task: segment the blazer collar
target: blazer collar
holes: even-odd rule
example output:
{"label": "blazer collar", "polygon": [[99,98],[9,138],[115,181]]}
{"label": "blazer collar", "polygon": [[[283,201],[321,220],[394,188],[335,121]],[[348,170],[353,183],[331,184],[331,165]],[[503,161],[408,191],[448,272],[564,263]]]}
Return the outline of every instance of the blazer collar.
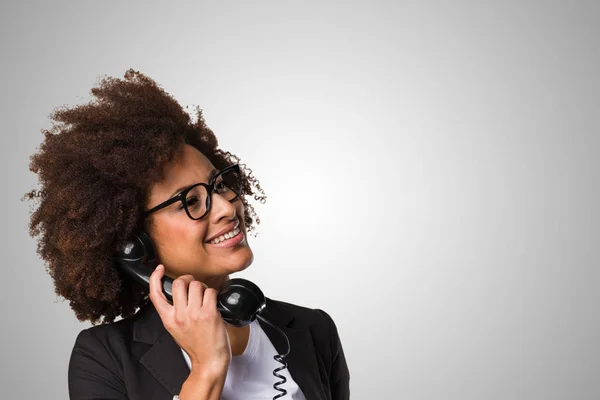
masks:
{"label": "blazer collar", "polygon": [[[139,312],[133,326],[133,340],[153,346],[140,358],[140,363],[145,366],[154,377],[173,395],[178,394],[190,371],[186,363],[180,348],[165,328],[159,316],[152,303],[148,302]],[[290,354],[283,360],[287,363],[287,369],[302,391],[307,399],[326,399],[327,397],[321,384],[316,354],[310,330],[294,327],[295,316],[288,309],[284,310],[278,302],[267,297],[265,307],[260,315],[279,328],[285,333],[289,340],[291,348]],[[275,329],[259,319],[259,324],[280,355],[287,351],[287,344],[285,338]]]}

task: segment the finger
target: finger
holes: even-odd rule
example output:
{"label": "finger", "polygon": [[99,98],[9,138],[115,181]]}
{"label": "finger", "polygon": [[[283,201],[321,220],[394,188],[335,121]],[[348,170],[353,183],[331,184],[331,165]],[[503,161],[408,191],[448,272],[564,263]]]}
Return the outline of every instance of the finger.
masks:
{"label": "finger", "polygon": [[149,296],[155,308],[161,317],[166,315],[171,307],[171,306],[166,297],[162,291],[162,283],[161,279],[164,274],[164,265],[160,264],[160,265],[156,267],[150,277]]}
{"label": "finger", "polygon": [[188,297],[188,286],[190,281],[194,280],[193,276],[189,275],[182,275],[174,280],[172,285],[173,297],[173,304],[176,310],[179,309],[183,310],[187,307]]}
{"label": "finger", "polygon": [[189,287],[188,302],[188,308],[195,311],[195,312],[199,312],[203,302],[203,298],[205,286],[202,282],[196,280],[189,283]]}
{"label": "finger", "polygon": [[212,288],[208,288],[204,290],[203,307],[209,309],[209,310],[213,310],[217,309],[217,299],[218,293],[216,289]]}

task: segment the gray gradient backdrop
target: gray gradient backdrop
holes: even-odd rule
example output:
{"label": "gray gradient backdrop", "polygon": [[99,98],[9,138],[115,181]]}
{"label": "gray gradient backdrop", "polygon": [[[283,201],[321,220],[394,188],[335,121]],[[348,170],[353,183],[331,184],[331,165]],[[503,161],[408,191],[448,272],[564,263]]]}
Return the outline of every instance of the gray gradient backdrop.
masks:
{"label": "gray gradient backdrop", "polygon": [[49,126],[48,115],[56,105],[85,103],[99,75],[121,76],[130,66],[151,76],[184,105],[200,105],[223,147],[242,157],[269,195],[266,205],[255,204],[261,219],[258,238],[250,238],[256,262],[239,276],[254,280],[271,297],[329,311],[337,323],[350,366],[352,399],[600,399],[599,216],[600,7],[598,2],[373,2],[329,4],[322,2],[222,2],[161,5],[137,2],[15,2],[0,5],[2,70],[2,252],[3,256],[1,398],[67,399],[67,365],[74,338],[87,325],[77,321],[65,301],[55,298],[52,283],[27,232],[29,207],[20,196],[37,185],[37,177],[28,171],[28,158],[42,140],[40,129]]}

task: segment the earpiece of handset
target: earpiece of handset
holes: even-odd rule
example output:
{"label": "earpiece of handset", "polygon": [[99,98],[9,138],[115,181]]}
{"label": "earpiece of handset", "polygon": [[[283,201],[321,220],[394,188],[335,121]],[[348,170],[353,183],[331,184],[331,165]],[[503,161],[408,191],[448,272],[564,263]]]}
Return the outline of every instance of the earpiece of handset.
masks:
{"label": "earpiece of handset", "polygon": [[[150,277],[154,269],[157,265],[154,246],[148,235],[144,232],[139,232],[134,235],[132,239],[126,243],[122,249],[116,254],[114,258],[119,266],[129,275],[134,279],[145,286],[149,286],[150,282]],[[162,281],[162,288],[163,292],[169,301],[172,301],[172,286],[173,280],[167,276],[163,276]]]}
{"label": "earpiece of handset", "polygon": [[[242,278],[233,278],[228,281],[218,294],[217,307],[222,317],[228,324],[238,327],[246,326],[256,319],[266,305],[266,299],[259,287],[250,281]],[[141,232],[134,235],[133,239],[125,244],[124,248],[114,257],[119,266],[137,281],[149,287],[150,276],[157,265],[153,243],[145,232]],[[173,279],[163,275],[162,282],[162,290],[168,300],[172,302],[172,287]]]}

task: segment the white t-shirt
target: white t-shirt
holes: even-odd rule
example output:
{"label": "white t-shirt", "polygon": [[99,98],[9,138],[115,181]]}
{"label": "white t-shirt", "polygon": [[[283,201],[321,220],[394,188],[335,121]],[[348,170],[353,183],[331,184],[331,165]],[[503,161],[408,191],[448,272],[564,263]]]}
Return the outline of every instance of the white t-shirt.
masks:
{"label": "white t-shirt", "polygon": [[[248,343],[243,353],[238,356],[233,356],[228,371],[222,394],[221,400],[264,400],[271,399],[280,392],[273,388],[274,384],[281,380],[273,375],[273,370],[283,365],[272,357],[279,354],[256,319],[250,325],[250,331]],[[286,377],[287,383],[277,386],[286,390],[287,394],[280,399],[299,400],[306,400],[301,390],[291,376],[287,368],[277,373]],[[191,362],[187,353],[181,349],[187,364],[191,370]]]}

